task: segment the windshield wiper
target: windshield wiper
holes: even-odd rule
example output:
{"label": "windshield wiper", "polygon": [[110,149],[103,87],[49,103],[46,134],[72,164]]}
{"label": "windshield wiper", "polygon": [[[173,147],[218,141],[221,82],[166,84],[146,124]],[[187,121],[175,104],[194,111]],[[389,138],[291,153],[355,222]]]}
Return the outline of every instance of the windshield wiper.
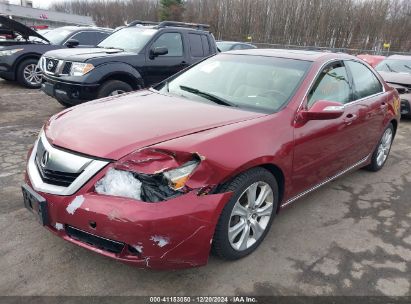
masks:
{"label": "windshield wiper", "polygon": [[180,88],[180,89],[188,92],[202,97],[221,105],[229,106],[233,107],[237,107],[239,106],[221,97],[215,95],[211,93],[204,92],[197,89],[181,85]]}
{"label": "windshield wiper", "polygon": [[393,69],[391,67],[388,63],[385,63],[385,64],[389,70],[391,72],[395,72],[395,73],[397,72]]}

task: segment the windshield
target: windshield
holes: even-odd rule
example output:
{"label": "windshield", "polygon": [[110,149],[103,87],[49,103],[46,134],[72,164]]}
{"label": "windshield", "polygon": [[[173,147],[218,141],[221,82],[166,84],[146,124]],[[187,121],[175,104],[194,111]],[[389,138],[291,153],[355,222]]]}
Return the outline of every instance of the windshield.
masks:
{"label": "windshield", "polygon": [[381,62],[376,66],[376,70],[378,71],[389,72],[402,73],[406,73],[411,74],[411,60],[391,59],[386,59]]}
{"label": "windshield", "polygon": [[51,44],[57,45],[61,45],[74,31],[63,28],[58,28],[49,31],[43,34],[41,33],[45,38],[49,40]]}
{"label": "windshield", "polygon": [[231,48],[233,45],[232,43],[218,42],[217,41],[217,46],[221,52],[225,52],[231,50]]}
{"label": "windshield", "polygon": [[107,48],[117,48],[129,51],[139,52],[147,43],[151,38],[157,31],[156,29],[152,29],[133,27],[128,28],[124,28],[120,30],[115,32],[109,36],[98,45],[98,47]]}
{"label": "windshield", "polygon": [[183,97],[196,101],[216,103],[227,106],[233,106],[265,113],[277,112],[283,107],[293,95],[310,67],[312,62],[297,60],[271,57],[221,54],[204,61],[168,82],[163,83],[155,88],[161,92]]}

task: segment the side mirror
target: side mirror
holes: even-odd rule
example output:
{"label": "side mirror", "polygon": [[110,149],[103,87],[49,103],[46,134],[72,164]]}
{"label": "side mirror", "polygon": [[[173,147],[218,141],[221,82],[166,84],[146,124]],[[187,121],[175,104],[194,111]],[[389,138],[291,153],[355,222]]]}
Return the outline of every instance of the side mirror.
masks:
{"label": "side mirror", "polygon": [[74,48],[78,46],[79,45],[79,41],[75,39],[70,39],[64,44],[69,48]]}
{"label": "side mirror", "polygon": [[345,110],[344,106],[340,103],[332,101],[320,100],[315,102],[315,104],[308,110],[304,110],[300,111],[298,115],[300,119],[305,122],[312,120],[329,120],[338,118],[342,116]]}
{"label": "side mirror", "polygon": [[150,50],[150,59],[155,59],[153,58],[160,56],[169,54],[168,53],[168,48],[164,47],[157,47],[155,48]]}

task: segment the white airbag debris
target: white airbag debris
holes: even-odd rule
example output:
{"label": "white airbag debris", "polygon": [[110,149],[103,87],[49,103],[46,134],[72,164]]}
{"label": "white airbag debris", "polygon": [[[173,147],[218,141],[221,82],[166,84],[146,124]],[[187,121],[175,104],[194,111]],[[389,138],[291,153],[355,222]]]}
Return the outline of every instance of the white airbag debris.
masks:
{"label": "white airbag debris", "polygon": [[75,211],[81,206],[84,201],[84,196],[82,195],[75,197],[75,199],[67,206],[66,211],[70,214],[74,214]]}
{"label": "white airbag debris", "polygon": [[141,199],[141,187],[142,183],[134,177],[134,175],[130,172],[117,170],[110,168],[104,177],[96,183],[95,190],[97,193],[102,194],[116,196],[131,198],[139,200]]}
{"label": "white airbag debris", "polygon": [[153,236],[149,239],[151,240],[157,244],[157,246],[161,247],[161,248],[165,246],[169,243],[169,238],[155,235],[156,236]]}

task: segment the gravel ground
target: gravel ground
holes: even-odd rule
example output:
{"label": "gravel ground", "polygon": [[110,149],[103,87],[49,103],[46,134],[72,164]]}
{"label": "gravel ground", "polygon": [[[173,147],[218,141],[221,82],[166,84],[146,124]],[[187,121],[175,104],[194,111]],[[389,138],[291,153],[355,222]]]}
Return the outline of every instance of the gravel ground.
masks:
{"label": "gravel ground", "polygon": [[369,295],[410,296],[411,264],[411,120],[402,121],[389,159],[384,169],[378,173],[371,173],[361,170],[347,175],[327,185],[295,203],[277,217],[265,241],[255,253],[239,261],[227,262],[211,257],[208,265],[201,268],[169,272],[160,272],[136,269],[100,256],[59,239],[38,225],[29,212],[23,208],[20,188],[27,151],[34,141],[41,126],[48,117],[63,109],[59,104],[39,91],[23,89],[12,83],[0,80],[0,295],[233,295],[237,294],[258,295]]}

